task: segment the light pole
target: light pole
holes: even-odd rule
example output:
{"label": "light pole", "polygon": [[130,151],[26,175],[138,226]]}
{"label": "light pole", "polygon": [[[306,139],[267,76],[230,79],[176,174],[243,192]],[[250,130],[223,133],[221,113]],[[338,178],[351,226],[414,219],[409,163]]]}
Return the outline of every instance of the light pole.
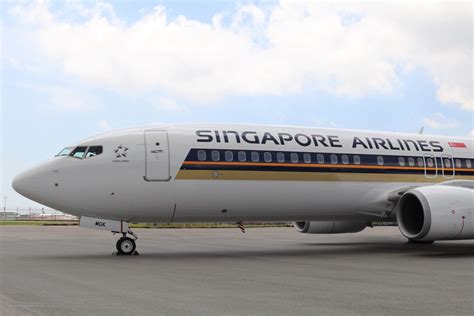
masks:
{"label": "light pole", "polygon": [[6,208],[7,198],[8,197],[4,196],[4,221],[6,218]]}

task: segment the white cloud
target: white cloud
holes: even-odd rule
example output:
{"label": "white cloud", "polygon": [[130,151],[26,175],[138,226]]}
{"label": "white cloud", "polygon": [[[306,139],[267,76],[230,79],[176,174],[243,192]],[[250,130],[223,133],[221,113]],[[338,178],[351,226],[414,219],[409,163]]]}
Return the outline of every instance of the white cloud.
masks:
{"label": "white cloud", "polygon": [[108,131],[112,130],[112,128],[108,121],[104,119],[102,119],[99,123],[99,128],[103,131]]}
{"label": "white cloud", "polygon": [[158,109],[160,109],[168,111],[182,112],[186,110],[187,109],[183,106],[178,104],[174,99],[161,96],[163,97],[159,97],[158,102]]}
{"label": "white cloud", "polygon": [[264,94],[279,95],[301,92],[305,89],[321,89],[330,93],[347,97],[361,97],[372,94],[391,94],[399,87],[399,71],[421,68],[429,73],[437,87],[437,97],[442,102],[456,104],[467,110],[474,110],[472,67],[473,42],[472,19],[472,4],[455,2],[421,2],[414,6],[409,2],[360,3],[350,2],[326,2],[282,0],[272,8],[244,4],[231,13],[216,12],[212,23],[204,23],[181,16],[170,20],[164,8],[160,6],[132,24],[127,24],[115,17],[111,6],[103,3],[88,10],[76,9],[83,20],[70,22],[53,13],[43,2],[27,6],[17,6],[12,12],[34,26],[32,31],[42,53],[55,65],[60,65],[65,73],[91,84],[127,93],[139,93],[150,90],[164,91],[171,96],[203,102],[213,102],[227,96]]}
{"label": "white cloud", "polygon": [[60,111],[77,112],[83,112],[91,110],[94,108],[94,102],[87,96],[74,89],[70,88],[62,87],[48,87],[47,92],[49,96],[50,107]]}
{"label": "white cloud", "polygon": [[19,82],[15,82],[14,85],[22,89],[26,89],[39,94],[40,99],[47,99],[46,103],[40,105],[59,112],[85,112],[90,111],[98,107],[97,100],[91,95],[78,88],[72,86],[70,87],[66,85],[47,85],[34,83],[34,84]]}
{"label": "white cloud", "polygon": [[426,116],[423,120],[423,124],[431,128],[436,129],[446,129],[455,128],[458,126],[458,122],[455,120],[447,118],[446,116],[441,113],[435,113],[427,117]]}

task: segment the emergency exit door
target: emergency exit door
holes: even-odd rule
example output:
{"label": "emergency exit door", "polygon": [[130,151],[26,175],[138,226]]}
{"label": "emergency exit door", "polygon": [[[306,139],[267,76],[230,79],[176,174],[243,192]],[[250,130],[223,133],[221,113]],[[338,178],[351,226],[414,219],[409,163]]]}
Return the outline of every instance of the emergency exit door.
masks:
{"label": "emergency exit door", "polygon": [[424,161],[425,177],[428,178],[436,178],[438,175],[438,163],[436,158],[431,154],[427,154],[423,156]]}
{"label": "emergency exit door", "polygon": [[444,155],[441,157],[442,171],[443,177],[449,179],[454,177],[455,176],[454,161],[452,156],[450,155]]}
{"label": "emergency exit door", "polygon": [[170,167],[169,163],[170,159],[168,135],[166,131],[145,131],[145,149],[146,153],[145,162],[145,180],[150,181],[170,181]]}

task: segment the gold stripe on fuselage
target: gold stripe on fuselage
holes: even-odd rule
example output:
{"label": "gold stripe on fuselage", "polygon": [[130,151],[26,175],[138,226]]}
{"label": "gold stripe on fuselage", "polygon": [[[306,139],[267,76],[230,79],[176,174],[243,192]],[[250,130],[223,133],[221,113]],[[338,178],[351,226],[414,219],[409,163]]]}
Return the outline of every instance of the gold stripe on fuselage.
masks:
{"label": "gold stripe on fuselage", "polygon": [[440,175],[430,179],[423,174],[394,174],[372,173],[327,173],[313,172],[273,171],[253,171],[231,170],[180,170],[175,178],[178,180],[249,180],[272,181],[333,181],[356,182],[386,182],[425,183],[438,183],[453,180],[472,180],[473,176],[458,176],[447,178]]}
{"label": "gold stripe on fuselage", "polygon": [[[312,164],[290,163],[266,163],[244,162],[246,163],[238,162],[225,162],[193,161],[183,161],[183,166],[201,165],[230,166],[241,166],[264,167],[300,167],[309,168],[313,167],[329,169],[330,168],[360,169],[399,170],[411,170],[422,171],[426,170],[432,172],[440,171],[442,168],[428,167],[400,166],[389,166],[383,165],[379,166],[375,165],[332,164]],[[455,171],[458,172],[465,171],[472,172],[474,169],[460,168],[454,168]],[[453,168],[448,168],[446,168],[447,172],[452,172]]]}

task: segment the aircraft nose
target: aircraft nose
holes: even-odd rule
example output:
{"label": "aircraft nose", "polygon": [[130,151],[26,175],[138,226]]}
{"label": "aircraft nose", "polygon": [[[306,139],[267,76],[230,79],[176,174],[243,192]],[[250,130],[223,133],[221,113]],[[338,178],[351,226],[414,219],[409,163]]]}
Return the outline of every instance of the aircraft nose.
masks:
{"label": "aircraft nose", "polygon": [[13,179],[12,184],[13,189],[20,194],[28,198],[30,198],[34,192],[34,183],[35,175],[33,170],[28,170],[28,171],[20,173]]}
{"label": "aircraft nose", "polygon": [[50,167],[48,164],[42,164],[37,166],[19,174],[13,179],[12,184],[13,189],[17,192],[25,197],[40,203],[44,204],[51,195],[51,191],[49,187],[51,182]]}
{"label": "aircraft nose", "polygon": [[40,204],[56,209],[62,208],[64,206],[62,196],[60,193],[61,186],[60,185],[61,181],[60,174],[62,165],[58,164],[58,160],[51,160],[42,163],[17,175],[12,181],[11,185],[14,190],[23,196]]}
{"label": "aircraft nose", "polygon": [[23,180],[23,178],[22,174],[20,174],[16,176],[15,177],[12,181],[12,188],[17,192],[20,194],[21,194],[21,189],[22,185],[21,184]]}

